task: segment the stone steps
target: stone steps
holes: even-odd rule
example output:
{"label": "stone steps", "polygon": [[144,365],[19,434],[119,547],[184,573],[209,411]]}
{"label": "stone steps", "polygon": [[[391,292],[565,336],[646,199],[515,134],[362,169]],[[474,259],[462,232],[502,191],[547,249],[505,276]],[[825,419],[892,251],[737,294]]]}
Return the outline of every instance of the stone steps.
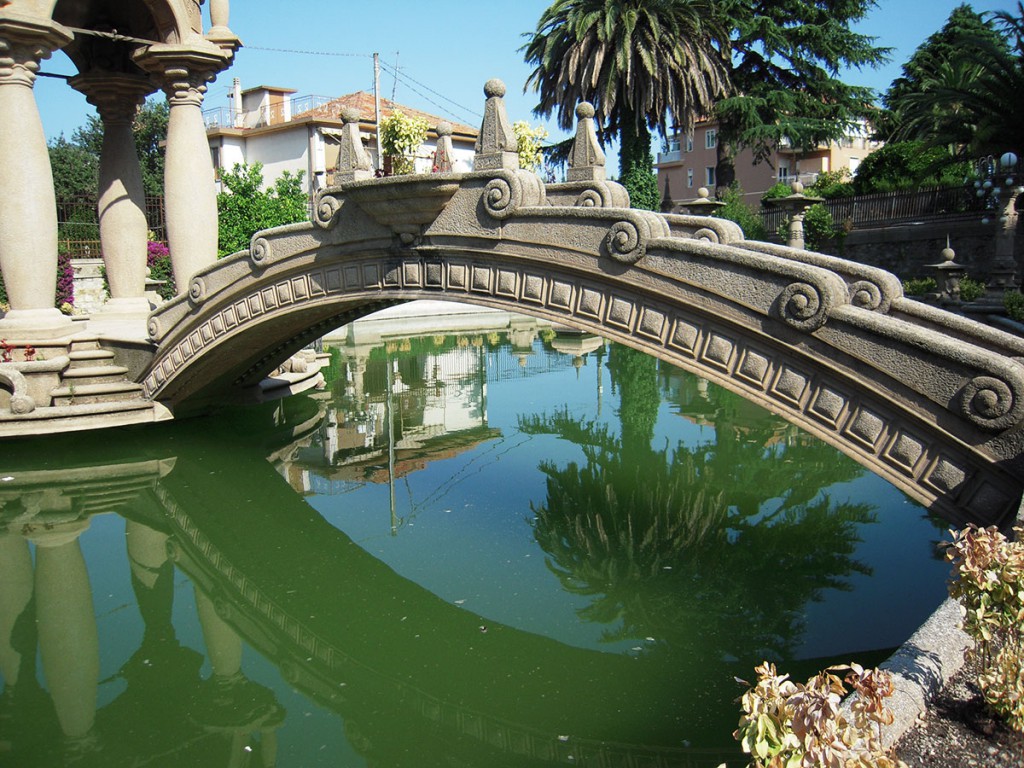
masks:
{"label": "stone steps", "polygon": [[88,385],[114,383],[126,381],[127,368],[113,365],[95,365],[97,366],[70,367],[62,373],[62,383],[77,388]]}
{"label": "stone steps", "polygon": [[52,406],[71,406],[101,403],[120,403],[137,400],[149,405],[142,397],[142,389],[141,385],[123,379],[123,374],[121,381],[112,381],[101,383],[76,383],[72,378],[67,386],[59,386],[51,392]]}
{"label": "stone steps", "polygon": [[71,369],[82,368],[100,364],[108,363],[114,359],[114,353],[110,351],[96,348],[98,349],[74,349],[68,354]]}

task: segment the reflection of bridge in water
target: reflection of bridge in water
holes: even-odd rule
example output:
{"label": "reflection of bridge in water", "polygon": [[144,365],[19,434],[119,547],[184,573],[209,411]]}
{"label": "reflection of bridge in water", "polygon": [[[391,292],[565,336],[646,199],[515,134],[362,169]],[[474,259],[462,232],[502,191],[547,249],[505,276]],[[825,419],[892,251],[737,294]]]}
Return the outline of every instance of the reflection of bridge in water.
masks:
{"label": "reflection of bridge in water", "polygon": [[[425,747],[437,744],[455,765],[514,764],[519,765],[681,766],[718,764],[720,752],[677,747],[679,723],[706,717],[709,703],[686,692],[706,687],[699,668],[666,670],[657,657],[615,655],[580,649],[485,620],[410,583],[358,547],[309,508],[263,457],[272,448],[278,457],[294,452],[287,445],[251,451],[252,434],[232,447],[247,478],[246,491],[264,500],[241,516],[222,513],[238,503],[238,492],[207,471],[211,457],[224,449],[224,434],[186,455],[147,458],[143,445],[127,446],[138,458],[103,457],[101,450],[79,470],[29,470],[35,456],[9,468],[12,479],[0,487],[0,576],[5,584],[0,609],[0,671],[15,705],[35,689],[34,648],[39,648],[54,720],[16,709],[18,729],[6,737],[13,755],[39,756],[31,750],[63,749],[79,758],[109,765],[171,756],[180,764],[217,766],[246,744],[272,765],[277,732],[286,715],[271,691],[246,679],[241,666],[243,644],[250,644],[274,662],[288,682],[345,719],[347,736],[365,757],[392,765],[421,765]],[[139,649],[118,673],[128,687],[110,703],[97,706],[99,641],[89,575],[79,538],[93,516],[113,511],[126,517],[126,544],[133,586],[146,627]],[[192,580],[211,678],[199,678],[201,658],[178,643],[171,623],[173,564]],[[154,697],[167,720],[150,725],[139,719]],[[16,629],[34,614],[39,633],[29,646]],[[55,725],[65,737],[43,745],[36,737]],[[521,702],[514,717],[494,702],[512,697]],[[191,669],[184,680],[168,677],[171,667]],[[295,431],[278,421],[278,442]],[[305,443],[317,423],[306,414]],[[35,545],[36,563],[29,558],[29,541]],[[719,704],[732,710],[732,693]]]}
{"label": "reflection of bridge in water", "polygon": [[[0,435],[47,434],[113,424],[148,422],[197,414],[226,402],[263,398],[268,375],[282,391],[312,383],[307,361],[292,358],[308,341],[378,309],[424,298],[516,311],[574,327],[641,349],[752,399],[832,444],[934,510],[953,519],[1006,523],[1019,507],[1024,469],[1024,340],[905,298],[898,278],[887,272],[817,253],[745,240],[737,227],[720,219],[633,210],[623,187],[607,179],[589,105],[581,103],[566,183],[550,184],[519,168],[502,82],[489,80],[473,172],[373,179],[356,121],[343,124],[336,186],[319,192],[312,221],[256,234],[247,250],[216,260],[217,216],[200,106],[208,80],[229,66],[240,42],[228,27],[227,2],[211,0],[208,29],[187,0],[150,0],[130,14],[113,2],[77,4],[9,0],[0,11],[0,37],[22,57],[0,80],[0,100],[11,138],[0,149],[13,203],[0,207],[0,265],[12,309],[0,321],[0,334],[13,345],[14,361],[0,364]],[[99,216],[106,271],[114,301],[82,331],[52,307],[57,260],[52,174],[31,88],[41,57],[64,48],[79,71],[72,84],[98,103],[110,143],[101,174],[111,182]],[[138,164],[122,120],[154,86],[166,89],[172,117],[167,142],[167,226],[178,296],[145,317],[146,229]],[[114,18],[124,40],[97,39],[83,30],[111,24]],[[153,42],[128,50],[117,47],[130,39]],[[131,333],[117,332],[126,317],[131,319]]]}

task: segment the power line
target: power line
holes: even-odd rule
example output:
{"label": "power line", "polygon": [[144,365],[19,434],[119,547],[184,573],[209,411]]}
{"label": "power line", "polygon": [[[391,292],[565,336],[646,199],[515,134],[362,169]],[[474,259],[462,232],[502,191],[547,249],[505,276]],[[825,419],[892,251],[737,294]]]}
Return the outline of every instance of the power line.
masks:
{"label": "power line", "polygon": [[252,50],[307,55],[342,57],[365,58],[372,58],[372,54],[353,53],[345,52],[333,52],[275,48],[246,45],[245,50]]}
{"label": "power line", "polygon": [[[403,80],[410,89],[436,107],[453,116],[457,116],[451,109],[434,101],[416,89],[410,84],[413,84],[446,101],[463,111],[463,113],[473,115],[482,119],[482,113],[472,110],[427,86],[402,72],[403,71],[393,70],[383,62],[381,62],[382,69],[388,70],[397,78]],[[462,116],[458,119],[464,119]]]}
{"label": "power line", "polygon": [[[482,113],[464,106],[424,84],[407,75],[398,69],[391,67],[381,60],[380,67],[392,74],[396,81],[400,79],[415,93],[425,100],[445,113],[460,120],[465,120],[464,114],[469,114],[482,119]],[[372,54],[366,54],[346,52],[320,51],[278,48],[246,45],[246,49],[260,51],[285,53],[303,55],[360,58],[372,58]],[[458,115],[450,108],[438,103],[415,88],[414,84],[463,111],[463,115]]]}

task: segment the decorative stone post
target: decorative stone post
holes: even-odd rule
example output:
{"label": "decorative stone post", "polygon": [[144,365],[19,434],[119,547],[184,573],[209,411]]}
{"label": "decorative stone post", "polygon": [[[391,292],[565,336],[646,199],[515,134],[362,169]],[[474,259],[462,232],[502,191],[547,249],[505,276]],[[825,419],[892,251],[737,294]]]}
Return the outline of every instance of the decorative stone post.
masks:
{"label": "decorative stone post", "polygon": [[72,40],[71,33],[59,25],[24,17],[13,11],[0,9],[0,265],[11,309],[0,322],[0,336],[29,340],[58,337],[70,333],[71,321],[54,307],[57,267],[57,224],[55,196],[46,140],[34,95],[33,87],[40,61]]}
{"label": "decorative stone post", "polygon": [[353,182],[373,178],[374,174],[372,162],[362,143],[359,127],[361,113],[357,107],[347,106],[340,111],[340,118],[343,122],[342,135],[339,144],[339,154],[336,173],[336,183]]}
{"label": "decorative stone post", "polygon": [[90,73],[73,78],[69,84],[86,95],[88,101],[96,107],[103,122],[104,132],[100,161],[98,207],[100,238],[110,295],[110,299],[101,310],[104,314],[144,314],[149,312],[150,306],[145,294],[147,271],[147,239],[148,225],[145,212],[145,194],[140,166],[132,129],[133,121],[138,107],[155,86],[147,77],[114,73]]}
{"label": "decorative stone post", "polygon": [[942,261],[928,266],[938,271],[938,297],[941,303],[957,305],[961,303],[960,288],[960,283],[966,272],[966,268],[955,261],[956,254],[950,246],[947,237],[947,246],[941,252]]}
{"label": "decorative stone post", "polygon": [[605,166],[606,159],[597,137],[593,119],[596,111],[591,103],[584,101],[577,105],[575,112],[577,119],[576,131],[568,163],[567,182],[604,180],[606,176]]}
{"label": "decorative stone post", "polygon": [[439,173],[448,173],[453,171],[454,167],[454,151],[451,136],[453,132],[453,128],[452,124],[446,121],[441,121],[437,125],[435,130],[438,138],[434,158],[433,171]]}
{"label": "decorative stone post", "polygon": [[823,202],[823,198],[803,195],[804,185],[798,181],[791,183],[792,194],[786,197],[765,201],[769,205],[779,207],[790,213],[788,243],[789,247],[803,250],[805,246],[803,223],[807,210],[816,203]]}
{"label": "decorative stone post", "polygon": [[486,97],[485,112],[475,148],[474,170],[519,169],[519,162],[516,138],[507,114],[503,98],[506,92],[506,85],[500,79],[491,79],[484,85],[484,92]]}
{"label": "decorative stone post", "polygon": [[686,214],[698,216],[708,216],[713,215],[714,211],[726,205],[723,201],[711,199],[709,190],[705,187],[700,187],[697,191],[697,197],[693,199],[681,203],[680,206]]}
{"label": "decorative stone post", "polygon": [[230,62],[230,54],[207,42],[207,47],[154,44],[136,57],[137,63],[163,83],[170,105],[165,160],[165,201],[167,234],[175,282],[179,293],[187,291],[190,278],[199,270],[215,262],[217,257],[218,221],[214,170],[202,115],[202,105],[208,82]]}

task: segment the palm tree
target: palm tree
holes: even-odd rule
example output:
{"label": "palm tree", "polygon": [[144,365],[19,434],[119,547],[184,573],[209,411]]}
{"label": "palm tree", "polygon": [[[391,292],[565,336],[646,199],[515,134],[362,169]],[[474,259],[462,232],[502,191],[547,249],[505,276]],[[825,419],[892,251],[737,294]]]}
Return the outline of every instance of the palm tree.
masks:
{"label": "palm tree", "polygon": [[[535,113],[549,117],[554,111],[562,128],[571,128],[577,103],[585,100],[593,103],[599,125],[605,134],[617,132],[620,139],[620,177],[631,193],[639,192],[633,206],[656,209],[659,202],[658,188],[651,169],[650,145],[652,129],[665,134],[668,126],[689,132],[697,118],[710,114],[716,100],[728,93],[728,34],[713,11],[713,0],[556,0],[544,13],[523,50],[526,63],[536,66],[524,86],[540,93]],[[639,187],[630,183],[640,178]]]}

